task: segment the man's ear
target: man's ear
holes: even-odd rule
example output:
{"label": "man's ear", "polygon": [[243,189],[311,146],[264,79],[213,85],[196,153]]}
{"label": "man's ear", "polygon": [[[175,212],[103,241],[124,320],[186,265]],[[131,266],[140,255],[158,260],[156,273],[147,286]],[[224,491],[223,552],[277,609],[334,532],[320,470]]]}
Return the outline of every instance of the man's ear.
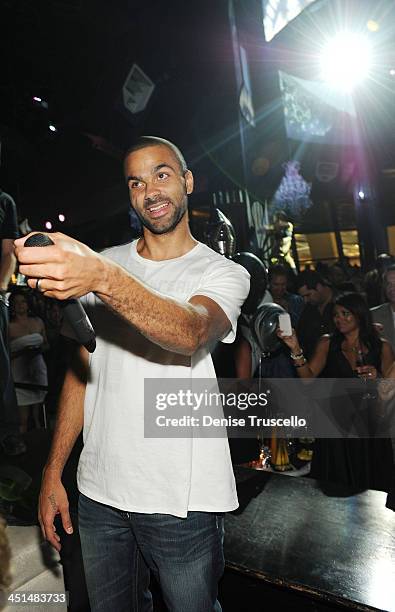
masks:
{"label": "man's ear", "polygon": [[189,195],[193,192],[194,184],[194,180],[192,172],[189,170],[187,170],[184,175],[186,185],[186,189],[187,195]]}

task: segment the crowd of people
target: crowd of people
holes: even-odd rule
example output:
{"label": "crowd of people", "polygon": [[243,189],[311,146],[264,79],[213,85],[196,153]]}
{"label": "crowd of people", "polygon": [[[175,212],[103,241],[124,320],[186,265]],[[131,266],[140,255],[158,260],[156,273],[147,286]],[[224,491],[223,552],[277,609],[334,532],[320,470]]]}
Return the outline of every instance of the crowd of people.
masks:
{"label": "crowd of people", "polygon": [[[59,303],[26,286],[12,286],[9,296],[9,330],[11,370],[16,392],[19,418],[19,427],[21,434],[32,428],[44,426],[44,414],[53,419],[67,363],[69,340],[61,334],[63,315]],[[268,286],[261,303],[276,303],[290,314],[292,326],[296,331],[306,359],[311,357],[321,336],[333,333],[336,328],[335,319],[333,315],[336,299],[345,293],[355,292],[359,294],[367,308],[371,305],[371,315],[381,335],[386,338],[395,351],[395,264],[388,258],[387,268],[377,275],[377,284],[380,288],[371,294],[377,296],[376,300],[368,299],[371,275],[367,275],[368,287],[358,267],[318,264],[315,269],[308,269],[296,275],[287,267],[281,264],[273,265],[268,272]],[[249,329],[250,317],[243,316],[239,322],[241,333],[236,344],[236,374],[241,378],[255,375],[260,351],[254,342]],[[265,376],[295,376],[292,360],[287,357],[287,352],[283,350],[267,358],[265,364]],[[42,411],[45,401],[46,412]]]}
{"label": "crowd of people", "polygon": [[[391,375],[395,357],[395,266],[391,259],[386,258],[386,267],[376,276],[383,290],[378,304],[370,308],[362,276],[357,268],[344,269],[337,265],[335,269],[321,265],[317,266],[320,271],[308,269],[295,276],[287,267],[276,265],[268,270],[268,288],[260,304],[274,303],[289,313],[293,331],[292,336],[286,336],[278,331],[282,343],[264,354],[251,329],[251,315],[241,317],[234,356],[237,376],[241,378],[257,377],[268,378],[313,378],[318,377],[336,380],[357,377],[373,380]],[[342,484],[359,491],[369,488],[390,491],[392,482],[394,461],[390,435],[386,438],[334,439],[315,439],[311,475],[321,481]],[[339,421],[347,398],[334,388],[331,392],[329,411]],[[376,410],[377,398],[373,397],[367,408],[373,415]]]}

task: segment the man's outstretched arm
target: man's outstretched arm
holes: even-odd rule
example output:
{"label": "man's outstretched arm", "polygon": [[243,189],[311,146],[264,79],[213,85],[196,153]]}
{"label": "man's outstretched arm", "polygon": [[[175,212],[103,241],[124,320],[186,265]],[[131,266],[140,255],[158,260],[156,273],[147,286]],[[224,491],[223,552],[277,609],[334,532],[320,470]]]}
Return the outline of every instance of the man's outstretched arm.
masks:
{"label": "man's outstretched arm", "polygon": [[54,519],[56,514],[60,513],[64,530],[71,535],[73,529],[68,508],[69,508],[67,495],[61,480],[63,469],[78,436],[82,429],[85,391],[87,378],[88,356],[87,350],[82,347],[76,350],[76,354],[66,375],[60,398],[56,423],[50,452],[44,469],[39,500],[38,516],[43,535],[56,549],[60,551],[60,540],[54,529]]}
{"label": "man's outstretched arm", "polygon": [[205,296],[196,295],[186,304],[163,296],[148,288],[119,265],[96,253],[81,243],[61,234],[52,234],[55,245],[43,248],[22,248],[23,240],[16,241],[18,258],[20,262],[20,271],[31,278],[29,285],[35,287],[35,279],[42,278],[40,285],[41,290],[45,290],[47,296],[62,299],[81,296],[93,291],[113,310],[134,326],[145,336],[167,350],[187,355],[191,355],[200,347],[225,336],[230,328],[230,321],[215,301]]}

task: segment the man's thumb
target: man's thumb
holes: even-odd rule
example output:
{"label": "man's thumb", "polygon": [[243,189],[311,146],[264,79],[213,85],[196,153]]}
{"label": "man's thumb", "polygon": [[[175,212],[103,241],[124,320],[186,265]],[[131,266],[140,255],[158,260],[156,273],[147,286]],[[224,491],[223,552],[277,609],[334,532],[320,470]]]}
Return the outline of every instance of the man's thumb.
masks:
{"label": "man's thumb", "polygon": [[73,533],[73,528],[70,516],[68,511],[64,510],[61,514],[63,527],[66,533],[71,534]]}

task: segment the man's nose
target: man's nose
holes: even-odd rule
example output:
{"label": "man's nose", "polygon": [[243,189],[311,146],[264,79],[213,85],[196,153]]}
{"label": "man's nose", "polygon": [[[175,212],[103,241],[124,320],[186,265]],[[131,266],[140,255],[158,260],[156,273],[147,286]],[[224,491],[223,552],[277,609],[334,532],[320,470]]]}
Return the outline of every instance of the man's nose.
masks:
{"label": "man's nose", "polygon": [[155,183],[148,183],[146,186],[145,200],[151,200],[157,198],[160,193],[160,191],[158,187]]}

